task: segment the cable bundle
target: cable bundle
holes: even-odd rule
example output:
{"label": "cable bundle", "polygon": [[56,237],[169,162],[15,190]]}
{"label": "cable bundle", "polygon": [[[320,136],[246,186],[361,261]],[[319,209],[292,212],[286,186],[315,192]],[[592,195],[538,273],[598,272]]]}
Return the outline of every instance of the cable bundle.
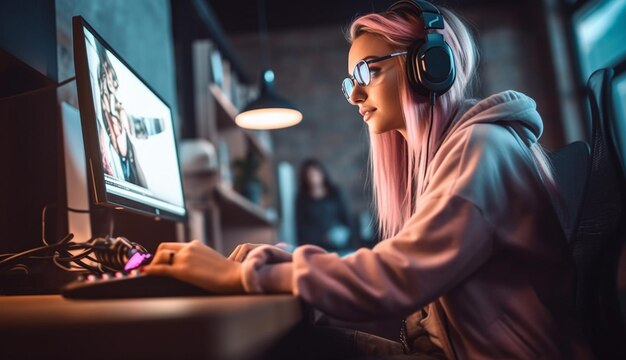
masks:
{"label": "cable bundle", "polygon": [[[75,236],[70,233],[57,243],[49,244],[18,253],[0,254],[0,272],[20,270],[28,272],[28,267],[19,262],[24,259],[51,259],[59,267],[68,271],[82,271],[87,270],[97,274],[114,271],[126,271],[130,270],[127,266],[136,255],[141,255],[141,262],[133,261],[134,268],[142,264],[144,260],[150,258],[148,251],[142,246],[122,237],[113,238],[109,237],[100,237],[91,239],[83,244],[70,241]],[[88,259],[97,265],[87,264],[83,259]],[[82,249],[77,255],[70,252]]]}

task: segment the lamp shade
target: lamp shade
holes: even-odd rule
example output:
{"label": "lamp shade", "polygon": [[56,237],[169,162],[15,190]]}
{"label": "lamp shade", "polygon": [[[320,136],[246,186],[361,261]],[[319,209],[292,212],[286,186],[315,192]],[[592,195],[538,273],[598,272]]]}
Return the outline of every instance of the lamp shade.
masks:
{"label": "lamp shade", "polygon": [[276,129],[288,127],[298,124],[302,119],[302,114],[286,99],[278,95],[274,88],[274,75],[272,71],[268,69],[263,72],[259,97],[245,106],[244,110],[236,116],[235,121],[237,125],[243,128],[262,130]]}

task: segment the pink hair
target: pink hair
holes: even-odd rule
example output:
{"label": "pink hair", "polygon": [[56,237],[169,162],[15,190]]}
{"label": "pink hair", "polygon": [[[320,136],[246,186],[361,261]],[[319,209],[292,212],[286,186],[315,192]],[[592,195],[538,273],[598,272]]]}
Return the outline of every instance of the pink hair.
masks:
{"label": "pink hair", "polygon": [[[428,99],[421,97],[411,90],[405,75],[405,57],[399,57],[394,59],[401,68],[399,78],[401,103],[406,125],[407,137],[406,141],[398,131],[392,131],[381,134],[370,133],[370,159],[374,204],[377,211],[380,235],[384,239],[394,236],[403,226],[415,210],[415,202],[422,187],[419,180],[425,171],[424,164],[430,162],[425,157],[432,157],[452,119],[454,113],[466,97],[471,96],[471,84],[475,74],[478,61],[478,52],[473,38],[467,28],[457,15],[446,9],[439,8],[444,15],[445,29],[436,31],[442,34],[452,50],[456,68],[456,80],[449,91],[437,98],[433,114],[433,121],[430,142],[430,151],[426,151],[431,108]],[[347,38],[350,43],[364,33],[377,35],[399,52],[405,50],[417,40],[424,38],[426,34],[421,19],[412,13],[387,11],[383,13],[367,14],[352,21]],[[538,146],[532,149],[541,175],[547,174],[548,181],[552,179],[545,155]]]}

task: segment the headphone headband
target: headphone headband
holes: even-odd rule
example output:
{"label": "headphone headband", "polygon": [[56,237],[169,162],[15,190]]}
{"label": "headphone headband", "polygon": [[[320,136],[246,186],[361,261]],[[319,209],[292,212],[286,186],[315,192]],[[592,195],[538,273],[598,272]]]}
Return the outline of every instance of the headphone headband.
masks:
{"label": "headphone headband", "polygon": [[437,7],[428,2],[420,0],[400,0],[390,6],[389,11],[397,11],[407,7],[414,11],[416,9],[422,18],[424,25],[424,29],[428,30],[433,29],[444,29],[444,24],[443,17]]}

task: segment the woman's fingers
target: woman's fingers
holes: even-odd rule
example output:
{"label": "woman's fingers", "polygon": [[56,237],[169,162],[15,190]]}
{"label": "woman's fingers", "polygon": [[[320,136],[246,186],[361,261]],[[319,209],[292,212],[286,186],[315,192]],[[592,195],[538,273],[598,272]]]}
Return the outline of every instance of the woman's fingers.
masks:
{"label": "woman's fingers", "polygon": [[161,243],[158,247],[150,264],[144,267],[143,271],[148,274],[157,275],[171,275],[173,272],[173,267],[175,263],[175,256],[181,249],[188,245],[188,243],[173,243]]}
{"label": "woman's fingers", "polygon": [[230,260],[237,262],[243,262],[251,250],[262,245],[263,244],[256,244],[244,243],[246,244],[242,244],[238,245],[228,258]]}
{"label": "woman's fingers", "polygon": [[242,246],[242,244],[238,245],[237,246],[229,256],[228,259],[232,261],[237,261],[238,255],[241,250]]}
{"label": "woman's fingers", "polygon": [[151,264],[142,268],[142,272],[149,275],[171,276],[172,276],[173,271],[173,267],[166,264]]}
{"label": "woman's fingers", "polygon": [[160,243],[157,249],[157,253],[162,250],[172,250],[177,251],[179,250],[186,245],[187,245],[187,243],[173,242]]}
{"label": "woman's fingers", "polygon": [[174,268],[175,258],[177,251],[164,249],[158,249],[151,263],[141,270],[147,274],[154,275],[172,275]]}
{"label": "woman's fingers", "polygon": [[154,264],[164,264],[173,265],[175,256],[177,252],[178,251],[172,250],[158,250],[155,255],[151,263]]}
{"label": "woman's fingers", "polygon": [[[168,245],[159,247],[151,264],[143,268],[143,272],[149,275],[171,276],[217,293],[245,293],[241,278],[241,264],[227,259],[220,253],[198,241],[182,244],[174,242],[174,246]],[[241,246],[235,257],[239,258],[248,251],[246,246]]]}

